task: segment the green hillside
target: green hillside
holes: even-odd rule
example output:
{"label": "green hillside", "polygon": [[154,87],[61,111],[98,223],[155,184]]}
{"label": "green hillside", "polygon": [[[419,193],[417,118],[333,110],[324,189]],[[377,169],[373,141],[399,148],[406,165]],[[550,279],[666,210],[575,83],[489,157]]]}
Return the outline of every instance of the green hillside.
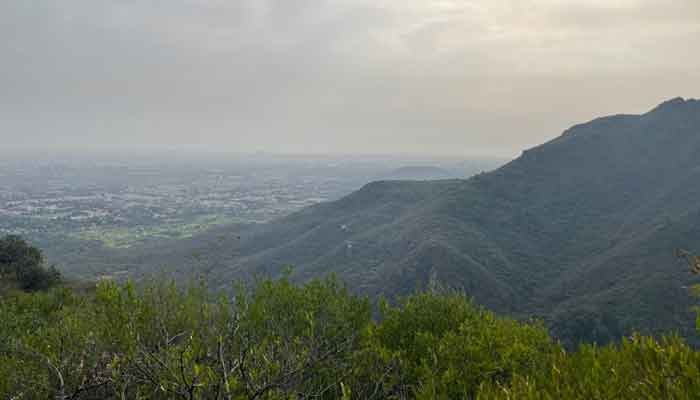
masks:
{"label": "green hillside", "polygon": [[401,295],[432,284],[459,289],[490,309],[521,316],[542,315],[557,335],[573,342],[578,339],[604,342],[636,329],[652,332],[677,328],[690,335],[687,285],[692,279],[673,257],[675,247],[699,248],[700,184],[700,100],[673,99],[642,115],[617,115],[574,126],[554,140],[527,151],[506,166],[470,179],[417,182],[377,181],[338,201],[319,205],[265,225],[219,228],[142,257],[146,264],[156,259],[180,272],[205,272],[214,285],[223,287],[233,279],[282,273],[286,266],[293,266],[292,279],[303,281],[332,272],[344,279],[352,289],[368,295]]}

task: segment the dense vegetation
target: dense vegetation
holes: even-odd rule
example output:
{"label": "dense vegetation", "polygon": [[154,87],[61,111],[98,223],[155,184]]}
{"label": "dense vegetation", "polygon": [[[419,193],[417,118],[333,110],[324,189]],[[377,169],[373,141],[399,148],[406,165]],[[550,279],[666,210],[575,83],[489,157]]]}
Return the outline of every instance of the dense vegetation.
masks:
{"label": "dense vegetation", "polygon": [[405,298],[396,305],[383,304],[374,319],[368,299],[352,295],[334,279],[314,280],[300,287],[283,280],[261,280],[251,287],[237,286],[233,297],[224,296],[213,300],[205,286],[196,283],[184,289],[155,281],[139,286],[103,281],[87,296],[62,288],[30,293],[18,291],[4,295],[0,304],[0,397],[21,399],[299,399],[304,398],[341,399],[586,399],[695,398],[700,391],[700,354],[675,336],[658,340],[634,335],[613,346],[586,345],[574,352],[564,351],[538,322],[521,322],[497,316],[471,303],[465,296],[453,293],[420,293]]}
{"label": "dense vegetation", "polygon": [[25,240],[18,236],[11,235],[0,238],[0,284],[4,285],[17,286],[21,289],[31,291],[47,289],[61,281],[61,275],[57,269],[53,266],[46,268],[44,265],[44,259],[41,250],[28,244]]}

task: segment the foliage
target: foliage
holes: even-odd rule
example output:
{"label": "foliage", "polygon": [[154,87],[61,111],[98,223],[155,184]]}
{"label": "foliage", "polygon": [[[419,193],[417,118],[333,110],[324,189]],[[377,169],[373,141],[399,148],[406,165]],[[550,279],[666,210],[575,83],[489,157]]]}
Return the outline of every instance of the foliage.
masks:
{"label": "foliage", "polygon": [[619,344],[600,347],[593,345],[584,345],[574,353],[569,354],[561,352],[553,357],[548,367],[538,370],[533,374],[516,376],[508,385],[486,385],[480,394],[479,399],[601,399],[696,399],[700,390],[700,353],[692,349],[680,339],[676,337],[665,338],[659,341],[651,338],[635,335]]}
{"label": "foliage", "polygon": [[15,281],[21,289],[29,291],[44,290],[60,282],[61,276],[57,269],[53,266],[46,268],[44,265],[44,259],[41,250],[28,244],[25,240],[18,236],[14,235],[8,235],[0,239],[0,279],[11,279]]}
{"label": "foliage", "polygon": [[46,398],[52,396],[64,398],[111,398],[188,399],[211,398],[241,399],[287,398],[293,395],[339,397],[343,389],[334,382],[349,374],[353,352],[370,323],[370,308],[367,300],[350,295],[345,288],[333,280],[316,281],[299,288],[286,280],[262,281],[251,290],[239,286],[235,297],[211,301],[205,287],[197,284],[180,291],[175,285],[152,282],[139,289],[132,283],[121,286],[111,282],[100,282],[91,298],[77,296],[63,288],[36,294],[17,293],[1,302],[0,318],[8,322],[0,328],[0,376],[10,377],[0,383],[0,397]]}
{"label": "foliage", "polygon": [[413,393],[419,398],[429,399],[438,398],[474,398],[481,384],[487,382],[507,382],[514,373],[526,373],[543,365],[547,355],[557,349],[541,325],[518,323],[510,319],[497,317],[492,313],[473,305],[470,300],[459,294],[442,294],[423,293],[412,296],[404,300],[399,307],[384,306],[382,323],[377,326],[376,333],[380,349],[392,355],[398,364],[400,393]]}
{"label": "foliage", "polygon": [[197,281],[184,288],[155,280],[139,285],[101,281],[90,294],[78,294],[62,287],[43,292],[13,292],[0,303],[0,398],[46,399],[309,399],[526,399],[691,398],[700,388],[700,355],[676,336],[658,340],[638,335],[606,347],[587,345],[568,353],[536,322],[520,322],[492,314],[458,293],[418,293],[392,305],[384,303],[373,320],[368,300],[350,293],[336,279],[314,280],[300,287],[283,278],[279,280],[260,280],[250,287],[236,285],[233,296],[212,297],[205,286]]}

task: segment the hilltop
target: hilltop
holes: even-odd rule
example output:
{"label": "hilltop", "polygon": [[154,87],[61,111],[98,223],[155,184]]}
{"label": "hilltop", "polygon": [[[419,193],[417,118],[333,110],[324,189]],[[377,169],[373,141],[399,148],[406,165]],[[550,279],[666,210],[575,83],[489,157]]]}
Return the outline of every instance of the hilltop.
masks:
{"label": "hilltop", "polygon": [[434,180],[455,178],[457,174],[444,168],[433,166],[404,166],[406,167],[397,168],[381,178],[380,180]]}

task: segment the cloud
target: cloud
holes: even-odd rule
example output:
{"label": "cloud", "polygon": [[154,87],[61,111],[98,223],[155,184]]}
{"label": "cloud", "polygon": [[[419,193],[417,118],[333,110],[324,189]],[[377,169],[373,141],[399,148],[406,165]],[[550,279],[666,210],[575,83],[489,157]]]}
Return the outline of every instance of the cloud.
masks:
{"label": "cloud", "polygon": [[696,96],[700,91],[700,3],[695,0],[402,0],[152,0],[39,0],[0,3],[0,51],[3,56],[0,78],[0,139],[17,147],[85,148],[150,146],[272,151],[512,153],[553,136],[573,123],[607,113],[640,112],[669,96]]}

